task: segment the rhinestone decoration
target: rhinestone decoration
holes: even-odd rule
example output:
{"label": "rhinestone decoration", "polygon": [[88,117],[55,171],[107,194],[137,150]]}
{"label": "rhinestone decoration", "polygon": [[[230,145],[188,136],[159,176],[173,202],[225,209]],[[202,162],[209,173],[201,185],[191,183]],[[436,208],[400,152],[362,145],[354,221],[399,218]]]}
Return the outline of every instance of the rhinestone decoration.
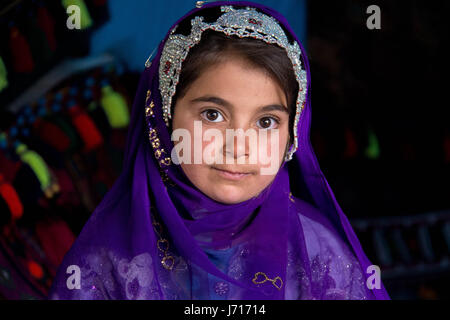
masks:
{"label": "rhinestone decoration", "polygon": [[299,91],[296,103],[296,112],[293,130],[294,142],[286,154],[286,161],[290,161],[298,146],[297,127],[301,112],[303,108],[306,96],[307,80],[306,71],[302,69],[301,60],[301,51],[297,42],[290,44],[286,35],[281,27],[274,18],[258,12],[255,8],[235,9],[231,6],[222,6],[221,11],[225,13],[219,17],[215,23],[205,23],[203,17],[197,16],[191,20],[191,34],[187,36],[175,34],[176,26],[172,31],[167,40],[162,51],[161,60],[159,67],[159,88],[161,93],[163,105],[163,117],[167,126],[169,126],[169,121],[172,117],[171,112],[172,99],[175,93],[179,78],[183,61],[185,60],[191,48],[200,42],[202,33],[206,30],[212,30],[232,36],[237,36],[241,38],[252,38],[262,40],[270,44],[275,44],[285,49],[289,58],[292,63],[296,78],[299,84]]}
{"label": "rhinestone decoration", "polygon": [[172,163],[170,155],[166,153],[165,149],[162,146],[161,140],[159,138],[157,130],[154,124],[155,115],[154,110],[155,106],[154,102],[151,98],[152,93],[149,89],[146,94],[145,105],[145,115],[148,131],[148,138],[153,150],[155,158],[158,162],[161,176],[164,182],[169,184],[171,186],[175,186],[175,183],[169,178],[168,173],[168,168]]}

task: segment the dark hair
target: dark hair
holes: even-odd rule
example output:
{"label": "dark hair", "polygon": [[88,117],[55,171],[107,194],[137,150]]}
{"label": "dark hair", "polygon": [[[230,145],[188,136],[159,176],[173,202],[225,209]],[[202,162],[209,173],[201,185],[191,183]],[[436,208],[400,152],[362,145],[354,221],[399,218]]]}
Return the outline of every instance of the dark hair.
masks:
{"label": "dark hair", "polygon": [[172,101],[172,113],[177,100],[185,95],[189,87],[202,73],[207,68],[232,56],[236,56],[242,58],[249,63],[250,66],[261,69],[267,73],[285,92],[289,111],[289,134],[292,142],[292,128],[296,110],[296,102],[298,91],[298,83],[295,76],[291,60],[288,57],[285,49],[273,44],[268,44],[261,40],[246,38],[240,38],[209,30],[203,33],[201,41],[195,46],[190,51],[183,63],[175,94]]}

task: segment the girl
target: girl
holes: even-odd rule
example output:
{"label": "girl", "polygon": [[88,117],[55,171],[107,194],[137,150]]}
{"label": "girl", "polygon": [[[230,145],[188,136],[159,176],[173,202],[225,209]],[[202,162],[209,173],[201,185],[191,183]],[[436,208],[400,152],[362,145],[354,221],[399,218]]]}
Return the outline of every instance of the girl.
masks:
{"label": "girl", "polygon": [[52,299],[389,299],[376,271],[365,255],[346,217],[340,208],[320,169],[309,140],[311,109],[309,97],[310,76],[305,52],[284,18],[272,9],[254,3],[226,1],[206,4],[189,12],[170,29],[153,60],[147,60],[134,103],[123,173],[91,217],[61,265],[50,294]]}

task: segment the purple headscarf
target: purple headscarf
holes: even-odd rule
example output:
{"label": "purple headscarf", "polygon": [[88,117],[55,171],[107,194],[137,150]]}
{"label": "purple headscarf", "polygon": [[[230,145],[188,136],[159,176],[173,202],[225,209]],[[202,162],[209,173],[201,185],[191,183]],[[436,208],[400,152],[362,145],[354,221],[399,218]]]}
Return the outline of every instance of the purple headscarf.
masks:
{"label": "purple headscarf", "polygon": [[[307,73],[308,93],[297,129],[299,147],[291,161],[283,163],[273,182],[256,197],[238,204],[228,205],[214,201],[197,189],[184,174],[180,167],[167,160],[173,147],[169,131],[163,119],[158,74],[161,53],[169,32],[160,45],[150,67],[143,72],[134,102],[122,174],[88,221],[60,267],[49,295],[50,299],[246,299],[390,299],[382,284],[369,290],[365,280],[373,273],[367,273],[370,263],[347,219],[338,204],[320,168],[310,143],[311,110],[309,93],[310,75],[308,63],[302,48],[304,66]],[[174,24],[177,25],[186,18],[202,14],[202,10],[223,5],[256,7],[259,11],[276,19],[295,40],[300,43],[284,18],[272,9],[255,3],[226,1],[206,4],[200,9],[194,9]],[[146,118],[149,106],[154,115]]]}

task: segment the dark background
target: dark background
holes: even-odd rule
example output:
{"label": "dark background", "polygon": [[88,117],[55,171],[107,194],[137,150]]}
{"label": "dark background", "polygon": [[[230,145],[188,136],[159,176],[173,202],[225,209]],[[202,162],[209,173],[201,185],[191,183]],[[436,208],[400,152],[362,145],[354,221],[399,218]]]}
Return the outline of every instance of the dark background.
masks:
{"label": "dark background", "polygon": [[[443,1],[341,1],[308,1],[307,45],[312,77],[312,141],[322,168],[342,208],[354,223],[355,228],[369,257],[380,264],[385,283],[392,297],[408,299],[448,298],[449,273],[448,260],[448,210],[450,206],[450,131],[447,89],[449,28],[444,12],[448,11],[450,3]],[[381,8],[381,30],[366,28],[366,8],[373,3]]]}
{"label": "dark background", "polygon": [[[450,277],[450,126],[446,84],[449,29],[445,18],[450,5],[444,1],[376,1],[268,0],[259,2],[272,7],[285,15],[305,46],[311,69],[312,130],[311,139],[322,169],[342,208],[349,218],[370,260],[380,266],[383,281],[392,299],[449,299]],[[102,89],[107,83],[125,99],[126,108],[130,108],[144,62],[172,23],[195,5],[195,1],[136,1],[134,5],[116,0],[85,1],[93,23],[82,31],[64,28],[67,15],[60,1],[4,1],[0,6],[0,55],[7,71],[8,86],[0,89],[0,171],[4,181],[14,188],[23,206],[20,218],[12,218],[7,202],[0,197],[1,236],[0,259],[0,299],[40,299],[44,297],[60,261],[92,211],[119,175],[127,127],[113,127],[105,115]],[[51,171],[56,173],[59,191],[48,195],[28,165],[13,151],[19,140],[42,156]],[[75,101],[93,122],[101,139],[88,149],[69,106]],[[63,127],[72,144],[62,149],[62,141],[44,135],[47,122]],[[378,5],[381,11],[381,29],[367,29],[366,22],[369,16],[366,10],[369,5]],[[19,71],[14,65],[15,58],[28,59],[35,65],[29,71]],[[18,27],[27,44],[11,43],[12,27]],[[44,6],[51,17],[53,28],[48,28],[48,21],[37,14]],[[56,48],[49,45],[49,32],[56,38]]]}

